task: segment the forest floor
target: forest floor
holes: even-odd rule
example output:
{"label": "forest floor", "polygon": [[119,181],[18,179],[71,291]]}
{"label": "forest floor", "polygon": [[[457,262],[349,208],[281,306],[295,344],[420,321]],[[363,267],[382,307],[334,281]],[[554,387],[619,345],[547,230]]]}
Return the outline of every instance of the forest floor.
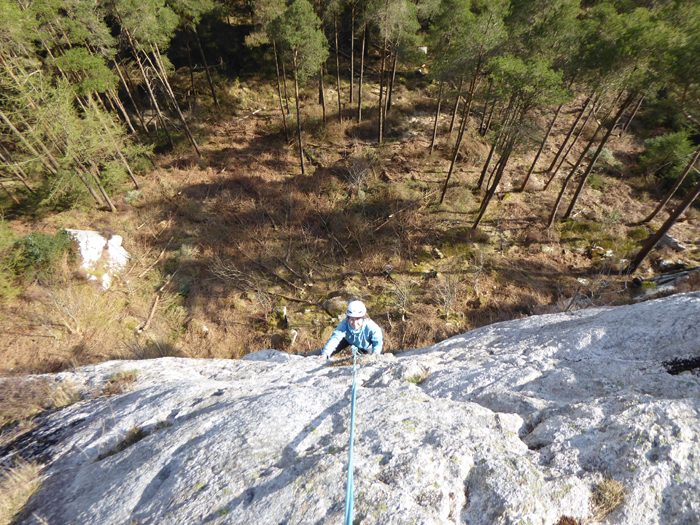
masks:
{"label": "forest floor", "polygon": [[[664,192],[636,173],[636,159],[644,144],[632,132],[613,137],[608,146],[614,160],[597,168],[584,190],[572,220],[545,226],[567,168],[544,192],[545,172],[582,102],[568,104],[525,191],[517,191],[538,149],[534,141],[516,153],[478,231],[471,229],[483,193],[475,187],[489,147],[470,124],[444,203],[439,204],[456,130],[449,139],[450,108],[441,117],[436,152],[428,154],[434,116],[433,101],[425,93],[427,86],[397,86],[384,144],[375,143],[377,86],[365,85],[363,119],[359,125],[349,104],[338,122],[336,91],[328,86],[326,125],[311,84],[301,97],[307,172],[301,175],[293,114],[289,118],[290,141],[285,140],[274,84],[253,79],[243,83],[220,83],[222,111],[195,110],[188,115],[203,154],[200,159],[184,141],[157,157],[158,168],[139,177],[139,190],[126,186],[114,197],[119,209],[115,214],[81,205],[65,211],[14,217],[6,211],[5,222],[17,238],[36,230],[52,234],[65,227],[121,235],[133,261],[119,280],[105,293],[82,279],[69,259],[51,278],[23,284],[20,295],[1,306],[0,374],[41,373],[104,360],[148,358],[168,355],[209,358],[239,358],[252,351],[268,348],[304,353],[322,346],[339,319],[343,301],[356,296],[366,302],[372,318],[386,330],[386,351],[392,352],[434,344],[446,338],[491,323],[540,314],[607,305],[628,304],[653,285],[636,289],[621,271],[652,230],[636,224],[651,211]],[[635,275],[650,277],[658,273],[658,262],[667,259],[693,267],[700,264],[700,212],[692,207],[670,233],[689,248],[679,253],[666,248],[652,253]],[[700,279],[690,278],[675,291],[700,290]],[[657,229],[668,215],[663,211],[650,226]],[[153,314],[147,330],[137,330]],[[552,117],[548,113],[536,116],[544,122]]]}

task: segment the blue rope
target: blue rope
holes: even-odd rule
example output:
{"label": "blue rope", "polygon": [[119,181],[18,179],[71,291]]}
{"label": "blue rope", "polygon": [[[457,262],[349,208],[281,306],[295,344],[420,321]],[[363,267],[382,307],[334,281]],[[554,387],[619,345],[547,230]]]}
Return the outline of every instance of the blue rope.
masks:
{"label": "blue rope", "polygon": [[353,346],[351,349],[353,354],[353,381],[351,393],[351,413],[350,436],[348,468],[346,492],[345,515],[344,525],[352,525],[353,521],[353,509],[354,505],[353,486],[353,448],[355,417],[356,395],[356,361],[358,354],[357,348]]}

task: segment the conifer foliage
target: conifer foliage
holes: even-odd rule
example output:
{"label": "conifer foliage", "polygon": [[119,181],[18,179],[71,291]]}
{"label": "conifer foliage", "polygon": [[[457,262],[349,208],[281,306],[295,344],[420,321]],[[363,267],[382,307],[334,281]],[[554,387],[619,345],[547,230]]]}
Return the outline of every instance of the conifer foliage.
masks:
{"label": "conifer foliage", "polygon": [[285,11],[282,15],[274,19],[271,24],[270,33],[291,63],[294,76],[298,142],[301,171],[305,175],[305,166],[302,136],[299,97],[299,86],[320,70],[321,66],[329,55],[327,39],[320,29],[321,22],[308,0],[295,0]]}
{"label": "conifer foliage", "polygon": [[[306,174],[301,91],[307,81],[318,91],[326,125],[324,71],[336,77],[327,86],[337,92],[337,116],[341,123],[352,115],[358,125],[370,115],[374,143],[387,141],[400,112],[393,109],[398,75],[418,77],[428,72],[421,92],[434,110],[427,151],[441,155],[449,164],[438,201],[444,202],[467,135],[483,142],[489,153],[480,159],[480,178],[473,189],[482,199],[471,226],[479,226],[503,178],[511,175],[513,154],[533,150],[534,156],[516,182],[521,191],[531,191],[536,174],[544,174],[544,189],[557,195],[547,200],[549,226],[574,216],[581,195],[615,134],[627,132],[646,104],[660,104],[676,116],[660,136],[645,136],[647,150],[638,160],[648,176],[658,178],[667,192],[644,222],[652,221],[678,193],[694,194],[698,180],[700,109],[700,7],[696,1],[598,0],[256,0],[245,2],[174,0],[0,0],[0,183],[16,205],[29,197],[49,205],[67,205],[85,198],[108,210],[115,210],[110,194],[118,184],[138,185],[136,165],[155,146],[185,140],[195,155],[202,155],[192,117],[170,80],[175,68],[167,57],[175,44],[187,50],[190,111],[198,105],[197,98],[224,115],[223,92],[207,59],[207,31],[199,31],[206,20],[232,25],[230,14],[236,10],[248,47],[261,47],[274,64],[282,126],[289,141],[290,99],[294,98],[300,171]],[[552,145],[552,131],[570,107],[574,113],[560,144]],[[200,57],[208,86],[199,96],[195,85],[193,57]]]}

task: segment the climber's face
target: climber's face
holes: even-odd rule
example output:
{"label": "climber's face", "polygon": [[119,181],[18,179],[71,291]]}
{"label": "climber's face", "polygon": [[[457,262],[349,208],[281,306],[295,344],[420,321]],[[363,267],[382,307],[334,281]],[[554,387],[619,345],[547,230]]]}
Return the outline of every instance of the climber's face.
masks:
{"label": "climber's face", "polygon": [[364,317],[360,318],[358,318],[348,317],[348,323],[350,327],[353,331],[356,331],[363,327],[364,321]]}

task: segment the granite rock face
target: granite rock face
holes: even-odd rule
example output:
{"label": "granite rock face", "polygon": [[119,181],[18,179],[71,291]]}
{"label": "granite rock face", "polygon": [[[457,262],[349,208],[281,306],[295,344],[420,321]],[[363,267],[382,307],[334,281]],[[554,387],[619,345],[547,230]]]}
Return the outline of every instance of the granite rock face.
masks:
{"label": "granite rock face", "polygon": [[[430,348],[359,359],[354,461],[356,524],[554,524],[564,515],[580,519],[589,516],[592,488],[607,476],[626,486],[626,502],[606,518],[606,524],[700,524],[700,293],[690,293],[623,307],[541,316],[496,324],[452,338]],[[109,398],[91,398],[44,417],[37,429],[4,451],[6,463],[15,455],[33,455],[47,463],[42,489],[30,502],[20,523],[79,524],[331,524],[343,522],[349,439],[351,360],[330,362],[265,350],[238,361],[163,358],[149,361],[109,362],[54,376],[58,381],[71,381],[89,394],[119,373],[137,374],[131,390]]]}

